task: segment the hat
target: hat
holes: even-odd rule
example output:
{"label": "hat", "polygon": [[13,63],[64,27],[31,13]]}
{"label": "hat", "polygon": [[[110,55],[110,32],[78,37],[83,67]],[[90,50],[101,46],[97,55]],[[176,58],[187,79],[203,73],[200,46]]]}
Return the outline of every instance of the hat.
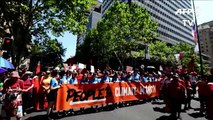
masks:
{"label": "hat", "polygon": [[13,71],[13,73],[12,71],[10,76],[14,78],[20,78],[19,73],[17,71]]}
{"label": "hat", "polygon": [[50,74],[50,71],[48,70],[45,72],[48,74]]}
{"label": "hat", "polygon": [[54,71],[55,70],[57,70],[57,71],[61,69],[59,67],[55,67]]}
{"label": "hat", "polygon": [[26,75],[30,75],[34,74],[30,71],[26,71],[22,76],[22,77]]}
{"label": "hat", "polygon": [[197,72],[191,72],[191,75],[196,76],[197,74]]}

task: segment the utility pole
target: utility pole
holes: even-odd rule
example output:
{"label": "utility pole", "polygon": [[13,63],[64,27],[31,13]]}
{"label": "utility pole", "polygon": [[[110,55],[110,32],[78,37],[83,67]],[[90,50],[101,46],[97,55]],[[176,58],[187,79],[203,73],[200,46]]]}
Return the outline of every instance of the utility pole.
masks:
{"label": "utility pole", "polygon": [[204,72],[203,74],[203,65],[202,56],[200,43],[199,34],[198,30],[197,21],[196,15],[195,8],[194,0],[192,0],[193,4],[194,16],[195,20],[195,24],[197,36],[198,43],[199,49],[200,65],[201,72],[201,76],[203,76]]}
{"label": "utility pole", "polygon": [[131,5],[132,0],[128,0],[129,8]]}

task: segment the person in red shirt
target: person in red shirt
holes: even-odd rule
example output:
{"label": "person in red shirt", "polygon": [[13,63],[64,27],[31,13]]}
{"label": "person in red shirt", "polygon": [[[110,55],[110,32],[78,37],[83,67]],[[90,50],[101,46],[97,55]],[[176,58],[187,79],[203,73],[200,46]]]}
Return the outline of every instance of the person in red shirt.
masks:
{"label": "person in red shirt", "polygon": [[35,76],[33,78],[33,82],[34,86],[33,91],[33,100],[34,104],[33,102],[34,109],[37,111],[40,110],[40,104],[41,96],[40,96],[42,89],[40,84],[41,82],[42,76],[42,72],[40,72]]}
{"label": "person in red shirt", "polygon": [[185,99],[185,92],[186,90],[181,79],[180,80],[178,74],[175,74],[173,77],[173,79],[169,85],[168,86],[168,96],[170,100],[171,104],[171,116],[170,116],[172,120],[174,120],[178,118],[182,118],[180,116],[181,108],[181,104],[184,103]]}
{"label": "person in red shirt", "polygon": [[[5,102],[4,111],[5,109],[6,115],[6,119],[10,119],[10,117],[14,117],[14,116],[18,119],[16,120],[21,120],[23,116],[22,103],[22,93],[24,90],[24,84],[22,80],[18,78],[20,78],[18,71],[17,73],[17,71],[13,71],[11,74],[9,79],[5,81],[4,85],[3,86],[3,93],[6,94],[4,102]],[[17,111],[17,112],[14,111],[18,110]]]}
{"label": "person in red shirt", "polygon": [[82,81],[83,74],[80,72],[83,70],[79,69],[77,72],[77,74],[78,74],[76,78],[77,78],[78,84],[80,84],[81,79]]}
{"label": "person in red shirt", "polygon": [[185,105],[184,109],[186,110],[191,109],[191,98],[192,90],[190,81],[190,77],[187,75],[185,75],[184,79],[184,83],[186,90],[186,98]]}
{"label": "person in red shirt", "polygon": [[32,72],[28,71],[27,71],[22,75],[22,79],[24,83],[24,91],[22,96],[23,102],[24,103],[23,106],[23,112],[25,116],[26,114],[26,109],[31,107],[33,99],[32,100],[32,95],[34,84],[31,79]]}
{"label": "person in red shirt", "polygon": [[200,105],[200,112],[202,115],[205,110],[206,98],[207,82],[205,77],[202,78],[202,80],[199,76],[198,78],[198,83],[197,81],[198,90],[198,94]]}
{"label": "person in red shirt", "polygon": [[208,79],[207,90],[206,94],[207,92],[207,98],[206,109],[207,119],[212,120],[213,120],[213,101],[212,103],[213,99],[213,67],[210,72],[211,72],[211,74]]}

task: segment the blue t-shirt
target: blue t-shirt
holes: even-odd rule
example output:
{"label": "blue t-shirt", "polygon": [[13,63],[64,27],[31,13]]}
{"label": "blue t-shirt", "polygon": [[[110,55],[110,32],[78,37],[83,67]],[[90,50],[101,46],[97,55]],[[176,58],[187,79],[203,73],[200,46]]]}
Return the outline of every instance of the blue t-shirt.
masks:
{"label": "blue t-shirt", "polygon": [[69,81],[69,84],[78,84],[78,82],[76,78],[74,80],[72,77]]}
{"label": "blue t-shirt", "polygon": [[58,80],[57,82],[56,78],[52,78],[50,82],[50,86],[53,87],[57,87],[58,85]]}
{"label": "blue t-shirt", "polygon": [[95,84],[99,83],[99,82],[98,78],[93,78],[89,80],[89,84]]}
{"label": "blue t-shirt", "polygon": [[110,82],[111,81],[109,77],[108,76],[104,76],[101,80],[100,82],[102,83],[106,82]]}
{"label": "blue t-shirt", "polygon": [[136,74],[133,74],[134,81],[135,80],[137,80],[135,81],[140,80],[140,76],[137,72]]}
{"label": "blue t-shirt", "polygon": [[148,82],[148,78],[147,77],[143,77],[142,80],[144,82]]}
{"label": "blue t-shirt", "polygon": [[114,82],[121,82],[121,79],[117,77],[113,77],[112,80]]}
{"label": "blue t-shirt", "polygon": [[64,76],[60,79],[59,84],[67,84],[68,80],[67,82],[67,78],[68,77]]}
{"label": "blue t-shirt", "polygon": [[128,74],[126,77],[126,81],[129,82],[133,81],[133,76],[131,75],[129,76]]}

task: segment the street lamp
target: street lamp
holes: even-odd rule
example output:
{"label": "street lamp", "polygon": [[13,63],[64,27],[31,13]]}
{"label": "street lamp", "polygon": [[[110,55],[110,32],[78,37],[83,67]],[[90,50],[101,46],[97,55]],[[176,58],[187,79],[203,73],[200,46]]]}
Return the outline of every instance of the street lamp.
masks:
{"label": "street lamp", "polygon": [[148,63],[150,59],[149,50],[148,46],[149,45],[145,44],[145,72],[147,69]]}

